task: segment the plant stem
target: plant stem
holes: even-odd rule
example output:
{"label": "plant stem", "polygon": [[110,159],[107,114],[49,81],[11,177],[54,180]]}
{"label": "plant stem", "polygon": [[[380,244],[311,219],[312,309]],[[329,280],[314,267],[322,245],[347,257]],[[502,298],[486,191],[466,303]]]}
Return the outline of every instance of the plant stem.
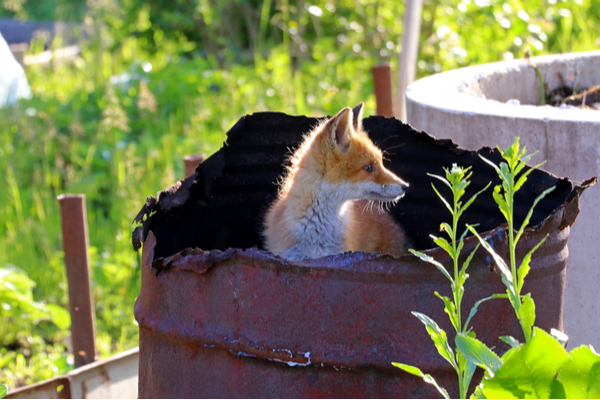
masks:
{"label": "plant stem", "polygon": [[[516,260],[516,244],[514,234],[515,230],[514,229],[514,183],[515,178],[514,169],[509,165],[511,172],[510,177],[507,181],[508,191],[507,189],[506,198],[509,209],[508,227],[509,239],[509,249],[511,269],[512,279],[512,283],[514,290],[514,297],[512,302],[515,310],[516,315],[522,328],[526,342],[530,340],[531,332],[524,324],[523,319],[521,316],[521,300],[520,291],[521,289],[518,284],[518,280]],[[509,291],[509,296],[511,295]]]}
{"label": "plant stem", "polygon": [[453,287],[453,292],[457,315],[457,324],[458,328],[457,333],[462,332],[461,304],[462,299],[460,293],[460,287],[455,283],[459,281],[459,274],[458,257],[459,259],[457,238],[456,238],[458,226],[458,220],[460,216],[460,209],[458,203],[459,200],[457,195],[455,193],[454,198],[453,227],[453,234],[452,241],[454,253],[453,261],[454,263],[454,280],[455,284]]}

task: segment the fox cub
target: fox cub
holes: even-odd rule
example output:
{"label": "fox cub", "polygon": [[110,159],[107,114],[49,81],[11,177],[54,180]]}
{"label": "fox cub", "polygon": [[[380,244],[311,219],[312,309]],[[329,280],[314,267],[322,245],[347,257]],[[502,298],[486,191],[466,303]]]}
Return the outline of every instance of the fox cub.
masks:
{"label": "fox cub", "polygon": [[[382,151],[374,145],[362,127],[363,102],[352,109],[347,107],[309,133],[291,158],[287,174],[280,183],[278,196],[266,213],[264,234],[267,250],[290,260],[298,261],[351,251],[376,252],[398,256],[406,251],[405,233],[389,214],[383,211],[382,204],[398,201],[404,194],[408,184],[382,165]],[[373,210],[374,201],[379,203],[377,209]]]}

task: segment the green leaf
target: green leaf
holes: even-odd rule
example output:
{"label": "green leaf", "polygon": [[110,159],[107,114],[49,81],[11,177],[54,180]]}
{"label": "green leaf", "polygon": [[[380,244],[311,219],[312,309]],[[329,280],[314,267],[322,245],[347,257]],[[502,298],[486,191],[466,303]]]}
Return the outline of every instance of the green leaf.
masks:
{"label": "green leaf", "polygon": [[442,395],[446,399],[450,399],[450,398],[447,392],[444,388],[440,387],[432,376],[428,374],[424,374],[419,368],[405,364],[392,362],[394,363],[391,364],[413,375],[421,377],[423,381],[434,386]]}
{"label": "green leaf", "polygon": [[453,209],[443,196],[440,194],[436,187],[435,187],[432,182],[432,187],[437,196],[441,199],[446,206],[450,213],[453,213]]}
{"label": "green leaf", "polygon": [[426,329],[430,336],[439,354],[444,358],[457,370],[458,367],[455,360],[454,353],[451,347],[449,346],[446,332],[439,327],[436,322],[424,314],[412,311],[412,314],[419,318],[426,327]]}
{"label": "green leaf", "polygon": [[485,162],[496,170],[499,176],[501,176],[500,174],[500,170],[498,166],[490,160],[489,160],[484,157],[480,155],[478,156]]}
{"label": "green leaf", "polygon": [[434,242],[436,244],[443,249],[453,258],[455,257],[454,250],[445,238],[440,237],[436,237],[432,235],[430,235]]}
{"label": "green leaf", "polygon": [[512,167],[510,168],[508,167],[510,166],[503,162],[500,163],[501,178],[505,183],[511,181],[511,177],[512,177],[511,173]]}
{"label": "green leaf", "polygon": [[475,338],[466,335],[460,332],[455,338],[455,342],[457,347],[467,360],[480,367],[486,370],[490,377],[493,377],[496,371],[502,364],[502,362],[498,356],[482,342]]}
{"label": "green leaf", "polygon": [[0,399],[5,397],[7,395],[8,391],[8,389],[6,385],[0,383]]}
{"label": "green leaf", "polygon": [[440,224],[440,231],[444,231],[447,232],[450,237],[452,237],[454,236],[453,231],[450,225],[449,224],[444,222]]}
{"label": "green leaf", "polygon": [[589,398],[600,399],[600,363],[595,363],[590,370],[588,385],[587,389]]}
{"label": "green leaf", "polygon": [[486,398],[483,392],[481,383],[475,389],[470,398],[473,399],[484,399]]}
{"label": "green leaf", "polygon": [[549,193],[555,189],[555,186],[552,187],[547,189],[538,196],[534,201],[534,202],[528,212],[520,228],[515,237],[515,241],[518,241],[522,234],[523,234],[524,230],[529,223],[531,217],[533,213],[535,206]]}
{"label": "green leaf", "polygon": [[504,342],[510,345],[512,347],[510,348],[515,348],[519,347],[520,344],[518,340],[511,336],[502,336],[498,337]]}
{"label": "green leaf", "polygon": [[570,358],[565,349],[549,334],[538,328],[534,328],[531,339],[526,343],[511,351],[511,356],[503,360],[503,365],[497,369],[494,377],[482,380],[484,395],[488,398],[548,398],[551,392],[552,382],[557,372]]}
{"label": "green leaf", "polygon": [[438,270],[444,274],[444,276],[450,280],[450,282],[453,282],[453,278],[451,277],[449,273],[443,265],[431,257],[421,252],[419,252],[413,249],[409,249],[410,252],[418,257],[422,260],[431,264],[432,264],[438,268]]}
{"label": "green leaf", "polygon": [[535,309],[535,304],[530,294],[529,293],[522,297],[522,305],[520,309],[520,317],[521,323],[525,332],[525,338],[527,342],[531,335],[531,331],[536,318]]}
{"label": "green leaf", "polygon": [[489,182],[483,189],[479,191],[470,198],[461,208],[461,212],[467,209],[475,200],[481,193],[488,189],[488,188],[491,184],[491,182]]}
{"label": "green leaf", "polygon": [[[544,161],[532,167],[531,167],[521,175],[517,181],[514,186],[514,192],[518,191],[526,181],[529,174],[546,163]],[[525,167],[527,162],[538,152],[536,152],[526,156],[513,172],[514,177]]]}
{"label": "green leaf", "polygon": [[[450,182],[445,178],[441,176],[433,174],[427,173],[428,176],[435,178],[441,181],[442,182],[451,189],[452,189],[452,186]],[[444,169],[445,171],[445,168]]]}
{"label": "green leaf", "polygon": [[[458,378],[463,380],[463,387],[465,391],[467,390],[470,385],[473,376],[476,369],[476,365],[465,358],[463,354],[459,350],[456,355],[460,371],[463,371],[462,376]],[[462,393],[460,398],[466,398],[466,394],[465,392],[463,397]]]}
{"label": "green leaf", "polygon": [[456,319],[457,315],[455,305],[448,297],[440,295],[436,290],[435,295],[443,301],[445,306],[444,309],[456,331],[460,331],[460,327],[459,324]]}
{"label": "green leaf", "polygon": [[469,255],[465,261],[464,261],[460,270],[460,274],[462,275],[466,275],[466,271],[478,249],[479,249],[480,243],[477,243],[477,244],[473,250]]}
{"label": "green leaf", "polygon": [[524,283],[524,280],[530,270],[530,266],[529,265],[533,254],[545,241],[548,236],[547,234],[536,246],[529,251],[523,259],[517,271],[518,279],[518,283],[517,290],[519,293]]}
{"label": "green leaf", "polygon": [[510,209],[508,204],[500,192],[500,186],[496,186],[492,192],[493,197],[499,208],[505,219],[506,220],[508,221],[510,216]]}
{"label": "green leaf", "polygon": [[597,373],[600,372],[600,356],[587,346],[581,346],[574,349],[569,353],[571,360],[565,363],[559,371],[557,379],[563,386],[566,397],[571,399],[578,398],[587,399],[600,398],[600,375]]}
{"label": "green leaf", "polygon": [[478,311],[478,307],[484,302],[492,299],[494,297],[492,296],[483,299],[481,299],[474,304],[464,325],[465,330],[467,330],[469,325],[470,321],[476,313]]}
{"label": "green leaf", "polygon": [[500,269],[503,277],[503,281],[506,280],[505,285],[508,286],[512,286],[513,279],[512,278],[512,274],[506,263],[494,250],[475,230],[471,225],[467,225],[470,231],[478,238],[480,243],[488,252],[493,258],[496,263]]}
{"label": "green leaf", "polygon": [[55,325],[61,329],[65,329],[69,328],[71,324],[71,320],[69,312],[63,308],[57,305],[53,304],[48,304],[44,306],[50,315],[50,319]]}

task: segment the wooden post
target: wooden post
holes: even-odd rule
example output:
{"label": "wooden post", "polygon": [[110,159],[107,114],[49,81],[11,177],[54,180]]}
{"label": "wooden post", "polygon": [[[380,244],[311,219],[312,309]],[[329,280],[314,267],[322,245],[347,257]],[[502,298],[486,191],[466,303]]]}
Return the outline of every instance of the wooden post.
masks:
{"label": "wooden post", "polygon": [[373,67],[372,71],[377,108],[377,115],[388,117],[394,117],[393,106],[392,81],[391,69],[389,64],[384,64]]}
{"label": "wooden post", "polygon": [[97,355],[95,340],[96,331],[95,324],[95,314],[91,292],[90,275],[90,265],[88,251],[89,244],[86,212],[85,195],[67,195],[57,196],[60,206],[63,237],[64,256],[68,281],[69,301],[71,320],[71,335],[74,358],[76,368],[89,363],[96,361]]}
{"label": "wooden post", "polygon": [[406,123],[405,92],[407,87],[414,81],[415,75],[418,52],[421,18],[422,0],[407,0],[405,3],[404,26],[404,33],[401,40],[401,51],[398,57],[398,77],[396,98],[394,115],[399,119]]}
{"label": "wooden post", "polygon": [[187,177],[193,174],[194,173],[197,166],[204,161],[204,154],[197,154],[195,155],[188,155],[184,157],[185,173],[185,177]]}

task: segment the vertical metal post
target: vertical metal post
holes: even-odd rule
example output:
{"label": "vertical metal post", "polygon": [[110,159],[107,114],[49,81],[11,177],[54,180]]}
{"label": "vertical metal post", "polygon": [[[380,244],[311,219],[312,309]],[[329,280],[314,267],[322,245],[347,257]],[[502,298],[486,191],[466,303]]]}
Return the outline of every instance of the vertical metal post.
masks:
{"label": "vertical metal post", "polygon": [[69,301],[71,320],[71,335],[75,366],[78,367],[92,362],[97,359],[97,354],[95,342],[95,314],[91,292],[90,275],[90,265],[88,251],[89,242],[88,235],[85,195],[67,195],[57,196],[60,205],[63,239],[64,256],[68,281]]}
{"label": "vertical metal post", "polygon": [[377,108],[377,115],[388,117],[393,117],[393,103],[392,84],[391,69],[389,64],[384,64],[373,67],[372,71]]}
{"label": "vertical metal post", "polygon": [[195,155],[188,155],[184,157],[185,171],[185,177],[187,177],[193,174],[194,173],[197,166],[204,161],[204,154],[197,154]]}
{"label": "vertical metal post", "polygon": [[415,76],[418,52],[421,20],[422,0],[407,0],[405,3],[404,26],[404,32],[401,39],[401,51],[398,57],[398,77],[395,107],[395,113],[396,118],[406,122],[406,116],[405,93],[406,89],[414,80]]}

